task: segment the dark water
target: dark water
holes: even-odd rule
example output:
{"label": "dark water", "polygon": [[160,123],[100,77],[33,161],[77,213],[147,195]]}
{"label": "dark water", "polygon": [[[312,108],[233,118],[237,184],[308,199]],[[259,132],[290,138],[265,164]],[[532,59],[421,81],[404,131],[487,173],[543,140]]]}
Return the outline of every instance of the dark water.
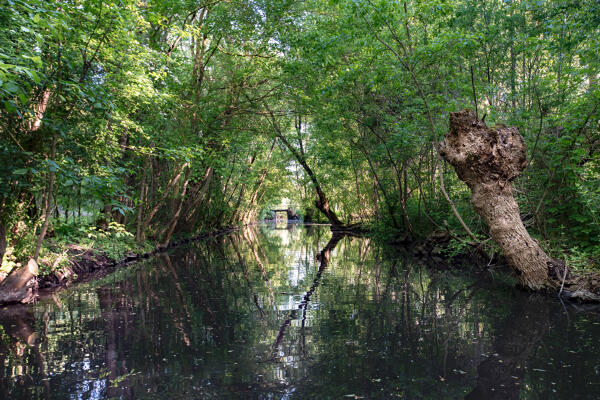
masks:
{"label": "dark water", "polygon": [[373,398],[431,399],[464,398],[499,399],[592,399],[600,397],[600,314],[579,310],[555,300],[514,291],[497,273],[455,273],[432,268],[398,250],[379,247],[369,239],[345,238],[336,243],[326,227],[296,227],[284,229],[263,226],[208,242],[200,242],[120,271],[99,281],[65,291],[34,306],[0,311],[0,399],[98,399],[103,398],[146,399],[263,398],[268,399]]}

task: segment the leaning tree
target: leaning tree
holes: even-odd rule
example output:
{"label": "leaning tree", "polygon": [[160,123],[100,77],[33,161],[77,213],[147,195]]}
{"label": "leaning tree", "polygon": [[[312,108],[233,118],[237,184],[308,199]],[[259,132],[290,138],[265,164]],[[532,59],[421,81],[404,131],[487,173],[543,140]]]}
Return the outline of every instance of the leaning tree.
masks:
{"label": "leaning tree", "polygon": [[526,145],[518,129],[501,125],[489,127],[469,109],[450,114],[449,130],[438,149],[440,155],[453,166],[459,178],[468,185],[472,193],[471,201],[475,210],[485,221],[489,227],[490,235],[500,247],[509,264],[518,275],[521,286],[529,289],[557,291],[563,296],[589,301],[600,301],[600,276],[596,274],[575,274],[568,272],[565,263],[551,258],[543,251],[537,241],[529,235],[520,217],[519,208],[513,194],[513,182],[527,166]]}

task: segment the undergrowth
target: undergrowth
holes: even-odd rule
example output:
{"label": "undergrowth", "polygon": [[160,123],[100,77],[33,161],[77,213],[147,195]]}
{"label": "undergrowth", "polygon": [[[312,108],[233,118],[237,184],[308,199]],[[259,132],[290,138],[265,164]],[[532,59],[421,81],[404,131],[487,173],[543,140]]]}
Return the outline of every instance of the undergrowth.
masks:
{"label": "undergrowth", "polygon": [[[127,231],[123,225],[111,221],[106,229],[98,228],[90,223],[72,222],[60,222],[52,225],[42,247],[38,261],[40,271],[39,276],[44,276],[68,266],[71,258],[78,254],[91,253],[96,256],[102,255],[117,261],[123,258],[130,253],[138,253],[150,251],[154,246],[148,241],[141,245],[136,242],[133,234]],[[3,259],[0,272],[8,274],[13,268],[20,268],[35,251],[35,240],[23,240],[28,245],[20,246],[9,246]]]}

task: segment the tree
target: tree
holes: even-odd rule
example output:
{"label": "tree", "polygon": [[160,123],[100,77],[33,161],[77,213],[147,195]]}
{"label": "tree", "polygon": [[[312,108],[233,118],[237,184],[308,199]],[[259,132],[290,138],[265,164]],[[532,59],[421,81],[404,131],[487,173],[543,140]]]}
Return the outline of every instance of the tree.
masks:
{"label": "tree", "polygon": [[469,110],[459,112],[450,114],[450,129],[439,148],[440,155],[454,167],[459,178],[467,183],[472,193],[471,201],[476,212],[483,217],[489,227],[491,236],[500,247],[509,264],[516,272],[523,287],[536,290],[545,289],[561,292],[566,289],[565,293],[568,297],[600,301],[600,277],[577,277],[571,274],[567,282],[567,266],[547,256],[536,241],[529,235],[521,219],[518,206],[513,195],[513,182],[527,165],[526,145],[517,128],[501,126],[489,128]]}

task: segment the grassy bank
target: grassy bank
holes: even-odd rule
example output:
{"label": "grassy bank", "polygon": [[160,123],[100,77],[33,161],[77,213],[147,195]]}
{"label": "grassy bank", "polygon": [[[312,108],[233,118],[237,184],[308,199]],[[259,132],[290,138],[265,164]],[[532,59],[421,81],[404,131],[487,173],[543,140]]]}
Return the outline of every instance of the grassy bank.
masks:
{"label": "grassy bank", "polygon": [[[86,263],[111,264],[123,259],[128,255],[149,252],[155,247],[151,240],[140,244],[136,242],[132,233],[126,230],[124,226],[113,222],[109,223],[104,229],[98,227],[87,221],[73,221],[68,223],[60,222],[53,224],[46,239],[43,244],[38,261],[39,267],[39,278],[43,279],[51,275],[62,276],[68,271],[72,270],[74,265],[82,262]],[[0,270],[0,274],[4,275],[9,273],[13,268],[22,266],[26,263],[30,255],[34,252],[35,238],[25,236],[14,245],[8,246]]]}

